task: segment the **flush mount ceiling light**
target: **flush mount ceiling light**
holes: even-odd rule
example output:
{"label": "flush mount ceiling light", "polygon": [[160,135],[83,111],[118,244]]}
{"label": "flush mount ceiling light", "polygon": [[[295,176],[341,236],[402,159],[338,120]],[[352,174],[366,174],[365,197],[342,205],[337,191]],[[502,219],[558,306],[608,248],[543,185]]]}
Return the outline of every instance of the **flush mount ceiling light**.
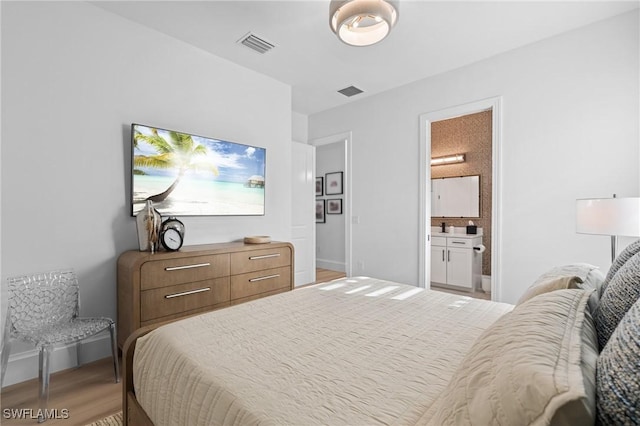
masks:
{"label": "flush mount ceiling light", "polygon": [[455,154],[453,155],[441,157],[435,157],[431,159],[431,164],[432,166],[439,165],[451,164],[465,162],[465,155],[463,154]]}
{"label": "flush mount ceiling light", "polygon": [[333,31],[344,43],[355,46],[367,46],[377,43],[385,38],[398,20],[398,1],[386,0],[332,0],[330,4],[330,25]]}

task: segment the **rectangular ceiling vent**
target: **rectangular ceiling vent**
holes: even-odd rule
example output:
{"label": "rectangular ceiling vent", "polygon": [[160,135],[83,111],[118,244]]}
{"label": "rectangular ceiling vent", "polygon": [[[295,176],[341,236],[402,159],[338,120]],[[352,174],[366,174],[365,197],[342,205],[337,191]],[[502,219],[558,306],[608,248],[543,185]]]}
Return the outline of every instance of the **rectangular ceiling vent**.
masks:
{"label": "rectangular ceiling vent", "polygon": [[261,54],[263,54],[269,51],[275,47],[275,45],[254,34],[250,32],[237,41],[241,44]]}
{"label": "rectangular ceiling vent", "polygon": [[360,89],[354,86],[350,86],[343,89],[337,91],[345,96],[350,97],[364,92]]}

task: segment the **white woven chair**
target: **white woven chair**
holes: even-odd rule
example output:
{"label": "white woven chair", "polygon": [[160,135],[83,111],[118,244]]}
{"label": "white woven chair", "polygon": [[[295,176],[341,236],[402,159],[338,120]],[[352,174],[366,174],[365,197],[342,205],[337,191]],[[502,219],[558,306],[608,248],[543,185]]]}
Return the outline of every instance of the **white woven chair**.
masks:
{"label": "white woven chair", "polygon": [[81,365],[80,350],[80,341],[105,330],[110,331],[115,378],[119,383],[119,371],[114,322],[108,318],[79,318],[79,286],[74,270],[62,270],[8,278],[9,300],[1,351],[1,370],[0,387],[4,380],[12,339],[16,339],[32,343],[39,349],[39,423],[44,422],[48,401],[51,353],[54,345],[76,343],[77,363]]}

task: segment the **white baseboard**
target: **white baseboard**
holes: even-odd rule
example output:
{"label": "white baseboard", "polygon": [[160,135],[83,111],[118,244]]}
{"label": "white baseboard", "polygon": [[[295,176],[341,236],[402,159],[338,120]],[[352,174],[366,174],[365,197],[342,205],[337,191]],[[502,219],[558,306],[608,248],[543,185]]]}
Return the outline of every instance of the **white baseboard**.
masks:
{"label": "white baseboard", "polygon": [[316,267],[319,268],[328,269],[341,272],[346,272],[346,264],[343,262],[334,261],[330,260],[316,258]]}
{"label": "white baseboard", "polygon": [[[39,359],[39,351],[35,349],[15,353],[10,355],[4,380],[3,387],[33,379],[38,377]],[[111,356],[111,345],[110,336],[107,330],[107,332],[82,340],[81,355],[83,364],[89,363],[103,358]],[[76,344],[55,347],[51,356],[51,373],[75,367],[77,366],[76,353]],[[12,341],[13,344],[17,346],[18,341]]]}

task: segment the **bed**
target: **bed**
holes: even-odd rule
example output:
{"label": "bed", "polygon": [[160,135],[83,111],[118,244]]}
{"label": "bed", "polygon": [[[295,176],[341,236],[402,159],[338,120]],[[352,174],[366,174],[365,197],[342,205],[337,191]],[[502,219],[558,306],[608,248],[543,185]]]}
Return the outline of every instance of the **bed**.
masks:
{"label": "bed", "polygon": [[[152,328],[141,329],[128,339],[124,351],[124,424],[151,425],[336,425],[593,424],[596,417],[596,364],[600,358],[596,328],[590,304],[599,303],[602,280],[584,287],[585,277],[564,269],[562,280],[549,276],[533,284],[531,293],[516,306],[439,292],[368,277],[348,278],[307,287]],[[551,282],[556,287],[540,291]]]}

